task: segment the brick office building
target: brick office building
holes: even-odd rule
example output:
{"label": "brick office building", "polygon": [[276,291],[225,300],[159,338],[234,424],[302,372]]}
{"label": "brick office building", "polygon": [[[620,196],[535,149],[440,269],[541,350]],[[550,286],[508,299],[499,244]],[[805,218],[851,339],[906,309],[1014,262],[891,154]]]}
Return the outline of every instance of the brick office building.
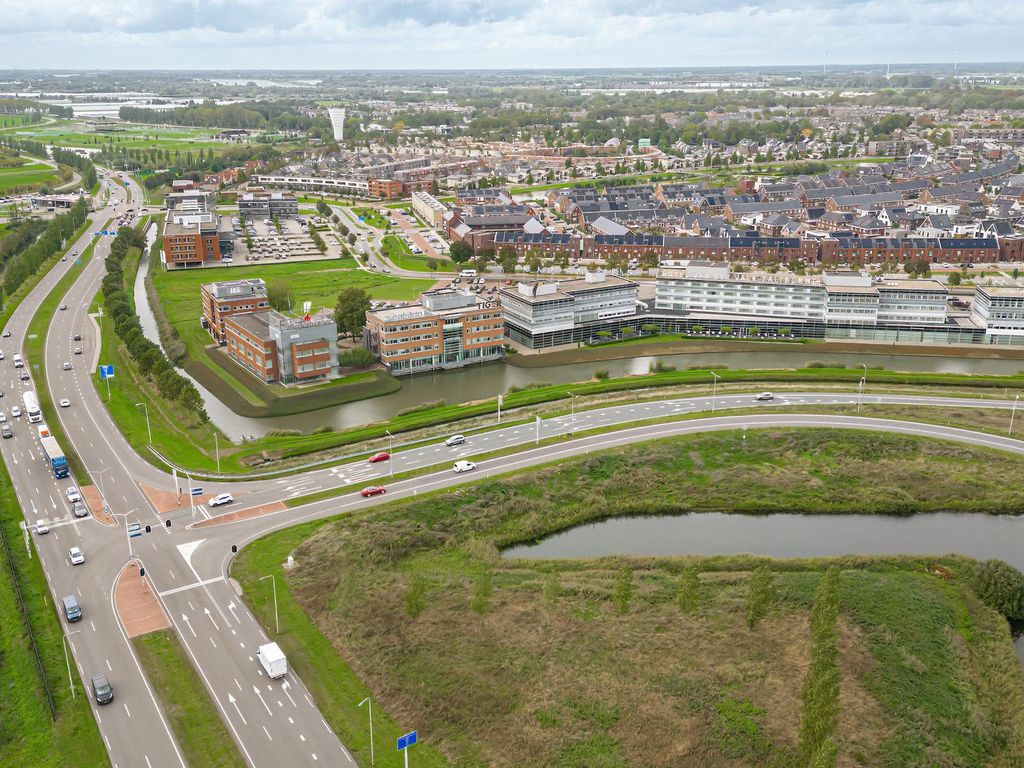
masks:
{"label": "brick office building", "polygon": [[262,311],[270,308],[266,286],[262,279],[256,278],[205,284],[201,285],[202,309],[202,324],[219,344],[224,345],[226,341],[226,333],[224,327],[224,319],[232,315]]}
{"label": "brick office building", "polygon": [[176,217],[165,222],[163,233],[163,262],[167,269],[195,267],[212,262],[220,262],[222,258],[218,216],[211,214],[199,214],[194,216]]}
{"label": "brick office building", "polygon": [[303,383],[330,378],[338,374],[337,325],[328,313],[300,318],[288,318],[274,310],[263,311],[228,315],[223,320],[228,354],[234,361],[266,383],[279,382],[285,384]]}

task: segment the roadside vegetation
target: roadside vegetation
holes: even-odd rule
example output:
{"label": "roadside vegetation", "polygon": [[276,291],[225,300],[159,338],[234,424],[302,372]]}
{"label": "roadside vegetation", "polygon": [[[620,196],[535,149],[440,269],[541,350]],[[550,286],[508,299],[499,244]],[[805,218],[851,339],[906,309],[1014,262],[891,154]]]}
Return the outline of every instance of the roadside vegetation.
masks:
{"label": "roadside vegetation", "polygon": [[172,630],[163,630],[132,638],[132,644],[148,679],[155,691],[188,765],[215,768],[243,768],[246,764],[179,640]]}
{"label": "roadside vegetation", "polygon": [[381,241],[383,256],[398,268],[406,270],[424,272],[454,272],[457,268],[456,264],[448,258],[437,258],[414,254],[405,242],[395,235],[386,235]]}
{"label": "roadside vegetation", "polygon": [[63,649],[63,629],[37,554],[27,554],[20,525],[24,517],[6,468],[0,461],[0,527],[3,531],[0,546],[0,689],[0,765],[12,768],[62,768],[71,765],[81,768],[98,768],[109,765],[106,750],[89,706],[86,692],[75,669],[74,679],[77,695],[73,698],[69,688]]}
{"label": "roadside vegetation", "polygon": [[[273,534],[244,548],[232,570],[264,627],[273,624],[272,598],[258,576],[276,574],[285,651],[303,660],[334,661],[313,689],[343,739],[360,736],[359,679],[396,723],[418,728],[424,746],[439,750],[450,763],[501,766],[834,766],[1016,765],[1024,760],[1024,683],[1005,619],[975,596],[975,562],[960,558],[844,557],[816,560],[776,560],[748,557],[610,558],[568,561],[503,559],[500,549],[609,516],[710,511],[910,514],[944,508],[1003,513],[1024,511],[1024,490],[1005,483],[1020,461],[997,452],[923,439],[855,432],[783,429],[674,438],[596,454]],[[297,565],[287,572],[280,565],[290,553]]]}
{"label": "roadside vegetation", "polygon": [[390,225],[385,217],[374,208],[362,207],[352,208],[352,212],[355,216],[364,219],[361,223],[381,230],[388,229]]}

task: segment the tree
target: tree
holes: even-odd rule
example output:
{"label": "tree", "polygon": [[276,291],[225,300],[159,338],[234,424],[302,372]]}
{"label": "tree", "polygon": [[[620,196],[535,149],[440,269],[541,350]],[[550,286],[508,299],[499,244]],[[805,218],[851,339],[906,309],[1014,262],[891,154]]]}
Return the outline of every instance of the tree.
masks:
{"label": "tree", "polygon": [[509,247],[504,247],[497,253],[497,262],[506,274],[510,274],[514,272],[518,261],[518,257],[515,251]]}
{"label": "tree", "polygon": [[339,294],[335,310],[335,318],[339,331],[347,334],[353,338],[362,333],[365,322],[365,316],[370,307],[371,300],[369,294],[363,289],[351,287],[342,290]]}
{"label": "tree", "polygon": [[972,581],[973,590],[985,604],[1001,613],[1009,619],[1024,619],[1024,574],[1004,561],[996,559],[981,562],[976,569]]}
{"label": "tree", "polygon": [[270,280],[267,286],[267,295],[270,306],[279,311],[283,311],[290,307],[291,291],[289,284],[283,278],[277,277]]}
{"label": "tree", "polygon": [[467,262],[474,256],[473,248],[464,240],[459,240],[451,245],[450,250],[450,257],[455,263],[460,264]]}
{"label": "tree", "polygon": [[356,244],[357,238],[354,233],[350,233],[347,237],[347,243],[351,246]]}
{"label": "tree", "polygon": [[437,261],[433,258],[429,258],[426,263],[427,267],[430,271],[436,271],[439,266]]}
{"label": "tree", "polygon": [[961,284],[962,279],[960,274],[956,272],[953,272],[948,275],[947,280],[948,285],[953,286],[957,286]]}

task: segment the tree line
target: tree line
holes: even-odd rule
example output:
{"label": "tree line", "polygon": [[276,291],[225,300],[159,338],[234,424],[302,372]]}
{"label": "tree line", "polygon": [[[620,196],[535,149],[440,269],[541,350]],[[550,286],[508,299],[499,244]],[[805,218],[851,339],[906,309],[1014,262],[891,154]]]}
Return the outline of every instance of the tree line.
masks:
{"label": "tree line", "polygon": [[68,212],[57,216],[46,225],[45,229],[35,242],[21,251],[8,256],[4,272],[3,288],[5,296],[10,296],[49,259],[61,251],[65,243],[86,220],[88,211],[84,198],[80,199]]}
{"label": "tree line", "polygon": [[166,400],[177,402],[195,413],[203,423],[208,419],[201,396],[192,382],[178,373],[159,346],[145,337],[138,317],[132,305],[125,287],[123,264],[130,250],[145,248],[145,237],[141,230],[130,227],[121,227],[111,247],[111,251],[106,260],[106,273],[101,288],[105,308],[113,323],[114,330],[138,368],[139,373],[150,380]]}
{"label": "tree line", "polygon": [[287,104],[256,102],[248,102],[237,104],[217,104],[209,99],[201,104],[167,110],[160,110],[142,107],[122,106],[119,110],[119,117],[128,122],[236,129],[307,130],[313,122],[311,118],[295,111]]}

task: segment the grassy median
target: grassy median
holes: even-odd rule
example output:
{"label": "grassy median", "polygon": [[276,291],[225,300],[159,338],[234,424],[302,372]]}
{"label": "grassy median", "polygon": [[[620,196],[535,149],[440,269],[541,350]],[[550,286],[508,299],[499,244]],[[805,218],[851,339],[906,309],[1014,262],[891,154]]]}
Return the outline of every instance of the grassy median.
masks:
{"label": "grassy median", "polygon": [[213,703],[199,676],[186,656],[184,649],[175,634],[169,630],[162,630],[133,638],[132,643],[148,679],[155,691],[188,765],[215,768],[243,768],[246,764]]}
{"label": "grassy median", "polygon": [[[610,516],[711,511],[907,514],[942,509],[1019,513],[1024,510],[1024,490],[1004,481],[1020,471],[1020,460],[994,451],[904,436],[822,429],[780,429],[671,438],[606,452],[273,534],[244,549],[233,571],[265,626],[272,618],[269,590],[255,578],[276,571],[288,651],[330,665],[313,690],[336,709],[332,723],[360,723],[353,675],[397,721],[419,729],[421,741],[455,764],[503,766],[805,766],[797,759],[802,686],[810,651],[808,617],[818,579],[829,564],[840,568],[838,764],[884,766],[1018,765],[1024,761],[1024,683],[1005,620],[979,603],[966,584],[974,564],[963,558],[861,557],[777,561],[750,557],[611,558],[563,561],[502,559],[500,548]],[[746,620],[750,574],[761,563],[771,568],[775,597],[764,619],[752,629]],[[690,568],[698,572],[698,588],[684,594]],[[293,553],[297,567],[285,574],[277,564]],[[947,579],[928,573],[942,564]]]}

